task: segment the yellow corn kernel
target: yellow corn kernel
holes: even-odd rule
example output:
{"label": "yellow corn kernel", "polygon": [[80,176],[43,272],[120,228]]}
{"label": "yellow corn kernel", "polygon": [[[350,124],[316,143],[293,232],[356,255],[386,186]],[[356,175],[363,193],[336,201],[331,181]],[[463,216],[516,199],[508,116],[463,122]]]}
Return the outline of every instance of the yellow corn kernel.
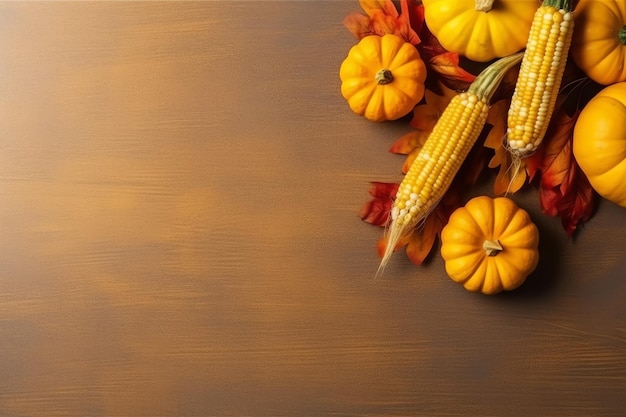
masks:
{"label": "yellow corn kernel", "polygon": [[544,0],[542,6],[538,8],[531,26],[529,37],[508,114],[508,122],[505,146],[514,157],[522,158],[533,153],[541,143],[545,134],[554,109],[564,70],[572,37],[574,22],[571,10],[571,0]]}
{"label": "yellow corn kernel", "polygon": [[484,127],[489,109],[489,102],[506,72],[521,60],[522,52],[501,59],[487,67],[475,80],[466,91],[454,97],[443,112],[431,133],[416,157],[400,185],[391,212],[391,223],[387,232],[387,243],[377,275],[381,273],[393,252],[397,243],[407,230],[417,225],[426,218],[448,189],[456,174]]}

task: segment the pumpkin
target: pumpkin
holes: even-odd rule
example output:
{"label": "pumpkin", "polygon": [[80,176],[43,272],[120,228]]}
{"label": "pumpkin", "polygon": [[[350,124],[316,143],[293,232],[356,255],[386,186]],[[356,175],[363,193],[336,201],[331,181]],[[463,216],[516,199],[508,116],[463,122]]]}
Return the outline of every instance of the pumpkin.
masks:
{"label": "pumpkin", "polygon": [[423,0],[425,21],[428,27],[446,50],[460,54],[473,61],[486,62],[495,58],[507,56],[525,48],[534,16],[542,2],[526,0]]}
{"label": "pumpkin", "polygon": [[463,285],[468,291],[495,294],[505,290],[512,290],[520,286],[531,272],[536,268],[539,258],[538,246],[539,240],[538,230],[527,212],[508,197],[499,197],[477,196],[453,212],[441,233],[441,254],[445,262],[445,270],[451,279]]}
{"label": "pumpkin", "polygon": [[383,36],[371,35],[363,38],[351,48],[347,56],[340,66],[341,92],[354,112],[370,120],[379,122],[398,119],[408,114],[424,96],[426,73],[426,67],[416,47],[399,36],[392,34],[387,34]]}
{"label": "pumpkin", "polygon": [[575,27],[571,48],[571,55],[573,60],[579,68],[585,72],[588,77],[602,85],[609,85],[617,82],[626,81],[626,2],[622,0],[580,0],[574,13]]}
{"label": "pumpkin", "polygon": [[621,82],[605,87],[590,100],[581,111],[575,124],[573,134],[573,153],[576,161],[587,177],[591,185],[600,195],[626,209],[626,82]]}

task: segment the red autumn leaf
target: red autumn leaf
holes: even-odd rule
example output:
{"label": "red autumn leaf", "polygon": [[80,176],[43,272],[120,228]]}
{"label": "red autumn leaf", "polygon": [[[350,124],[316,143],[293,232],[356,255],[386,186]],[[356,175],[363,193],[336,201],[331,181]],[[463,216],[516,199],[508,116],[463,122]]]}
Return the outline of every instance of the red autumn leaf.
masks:
{"label": "red autumn leaf", "polygon": [[588,180],[577,164],[573,155],[572,144],[573,130],[580,111],[576,111],[575,115],[569,116],[563,109],[559,109],[549,127],[544,140],[540,167],[541,175],[539,194],[542,211],[550,216],[560,216],[563,227],[569,236],[572,236],[579,224],[583,223],[589,220],[595,208],[596,199],[595,194]]}
{"label": "red autumn leaf", "polygon": [[346,16],[343,22],[346,27],[357,39],[361,39],[366,36],[373,35],[382,36],[386,34],[395,34],[402,37],[405,41],[415,45],[419,44],[420,40],[418,35],[411,27],[407,16],[399,14],[392,0],[360,0],[360,5],[367,15],[356,13],[352,13]]}
{"label": "red autumn leaf", "polygon": [[541,168],[543,153],[543,147],[540,146],[533,154],[525,158],[526,170],[528,177],[528,181],[531,182],[539,172]]}
{"label": "red autumn leaf", "polygon": [[423,30],[425,21],[424,14],[424,9],[421,0],[400,0],[401,8],[401,14],[407,18],[409,22],[410,27],[418,34]]}
{"label": "red autumn leaf", "polygon": [[390,213],[391,209],[399,184],[394,183],[372,182],[369,192],[372,197],[362,208],[360,212],[360,216],[363,221],[378,226],[386,226],[389,221]]}

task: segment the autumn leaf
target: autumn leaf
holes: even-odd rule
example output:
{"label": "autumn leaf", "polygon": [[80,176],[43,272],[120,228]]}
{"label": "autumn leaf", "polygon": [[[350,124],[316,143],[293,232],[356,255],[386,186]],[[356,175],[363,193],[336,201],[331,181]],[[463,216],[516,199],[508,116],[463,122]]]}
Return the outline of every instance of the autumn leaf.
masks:
{"label": "autumn leaf", "polygon": [[[404,247],[408,258],[412,262],[417,265],[422,265],[428,256],[432,251],[439,234],[445,223],[442,223],[438,214],[434,212],[426,218],[421,226],[413,229],[410,234],[400,239],[396,247],[396,251]],[[377,244],[377,252],[381,258],[386,248],[386,239],[383,235],[379,240]]]}
{"label": "autumn leaf", "polygon": [[361,39],[366,36],[373,35],[382,36],[386,34],[394,34],[402,37],[405,41],[415,45],[420,44],[420,39],[417,33],[412,29],[407,16],[403,14],[399,14],[392,0],[360,0],[359,2],[366,15],[359,13],[351,13],[344,18],[343,24],[357,39]]}
{"label": "autumn leaf", "polygon": [[414,108],[412,118],[409,124],[414,128],[422,131],[431,132],[439,118],[454,96],[456,96],[457,92],[447,87],[441,82],[437,86],[437,88],[442,94],[435,93],[432,89],[426,89],[423,102]]}
{"label": "autumn leaf", "polygon": [[[449,207],[445,205],[440,205],[426,218],[422,226],[416,228],[408,235],[402,238],[398,243],[395,251],[405,248],[407,256],[412,262],[418,265],[422,264],[432,250],[437,238],[446,222],[450,211]],[[360,213],[362,220],[373,225],[384,227],[387,226],[390,218],[390,211],[399,185],[394,183],[375,182],[371,182],[370,194],[373,198],[368,201],[362,209]],[[384,236],[379,239],[377,246],[377,251],[380,257],[385,252],[386,240]]]}
{"label": "autumn leaf", "polygon": [[376,182],[372,182],[369,192],[372,198],[364,205],[360,212],[360,216],[362,220],[370,224],[378,226],[386,226],[389,221],[391,208],[397,192],[399,184],[394,183]]}
{"label": "autumn leaf", "polygon": [[[404,248],[408,258],[412,262],[417,265],[422,265],[428,256],[433,250],[443,228],[447,222],[449,215],[449,208],[444,205],[439,205],[425,218],[423,223],[416,227],[407,235],[401,238],[397,244],[395,250],[397,251]],[[386,237],[382,236],[377,243],[377,254],[382,257],[386,247]]]}
{"label": "autumn leaf", "polygon": [[562,225],[570,238],[579,225],[589,220],[594,212],[596,203],[596,195],[587,178],[577,164],[573,154],[572,146],[573,130],[580,111],[579,109],[571,116],[561,108],[556,114],[548,129],[542,147],[540,167],[541,175],[539,191],[540,203],[543,212],[551,216],[561,216]]}
{"label": "autumn leaf", "polygon": [[541,145],[534,153],[524,159],[526,167],[526,170],[529,182],[533,181],[533,180],[539,173],[541,169],[542,160],[543,154],[543,148]]}
{"label": "autumn leaf", "polygon": [[443,82],[449,87],[459,90],[464,89],[477,77],[459,66],[459,56],[458,54],[446,51],[433,56],[429,58],[429,62],[431,69],[438,73]]}
{"label": "autumn leaf", "polygon": [[389,150],[392,153],[406,155],[408,155],[401,169],[402,173],[406,174],[417,154],[429,136],[430,132],[420,130],[416,130],[405,134],[393,143]]}
{"label": "autumn leaf", "polygon": [[421,33],[425,25],[424,10],[421,0],[400,0],[401,10],[401,14],[407,18],[410,26],[417,34]]}
{"label": "autumn leaf", "polygon": [[520,190],[527,181],[526,160],[520,160],[518,169],[514,169],[513,162],[510,152],[503,147],[503,142],[506,132],[506,126],[509,104],[509,100],[505,99],[496,102],[491,106],[486,123],[491,126],[490,130],[485,139],[484,146],[493,150],[494,154],[488,164],[489,168],[500,168],[496,176],[493,189],[494,195],[512,194]]}

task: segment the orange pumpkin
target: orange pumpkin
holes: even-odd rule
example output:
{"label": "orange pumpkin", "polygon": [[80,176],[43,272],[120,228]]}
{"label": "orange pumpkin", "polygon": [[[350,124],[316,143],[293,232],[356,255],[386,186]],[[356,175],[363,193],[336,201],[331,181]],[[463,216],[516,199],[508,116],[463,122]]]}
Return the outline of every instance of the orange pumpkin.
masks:
{"label": "orange pumpkin", "polygon": [[425,89],[426,67],[415,46],[397,35],[387,34],[381,37],[374,35],[363,37],[359,43],[351,48],[346,58],[340,66],[341,92],[352,110],[356,113],[377,122],[397,119],[408,114],[423,97]]}
{"label": "orange pumpkin", "polygon": [[539,259],[538,245],[539,241],[539,231],[526,211],[521,208],[512,200],[506,197],[493,198],[486,196],[472,198],[464,207],[455,210],[441,233],[441,254],[445,262],[445,269],[451,279],[463,285],[467,290],[487,294],[495,294],[504,290],[512,290],[520,286],[536,267]]}
{"label": "orange pumpkin", "polygon": [[573,153],[578,164],[587,177],[593,188],[606,199],[626,208],[626,82],[621,82],[606,87],[592,98],[581,111],[574,127],[573,138]]}
{"label": "orange pumpkin", "polygon": [[574,13],[575,25],[571,48],[571,55],[575,63],[592,79],[600,84],[607,85],[626,80],[626,0],[579,0]]}

